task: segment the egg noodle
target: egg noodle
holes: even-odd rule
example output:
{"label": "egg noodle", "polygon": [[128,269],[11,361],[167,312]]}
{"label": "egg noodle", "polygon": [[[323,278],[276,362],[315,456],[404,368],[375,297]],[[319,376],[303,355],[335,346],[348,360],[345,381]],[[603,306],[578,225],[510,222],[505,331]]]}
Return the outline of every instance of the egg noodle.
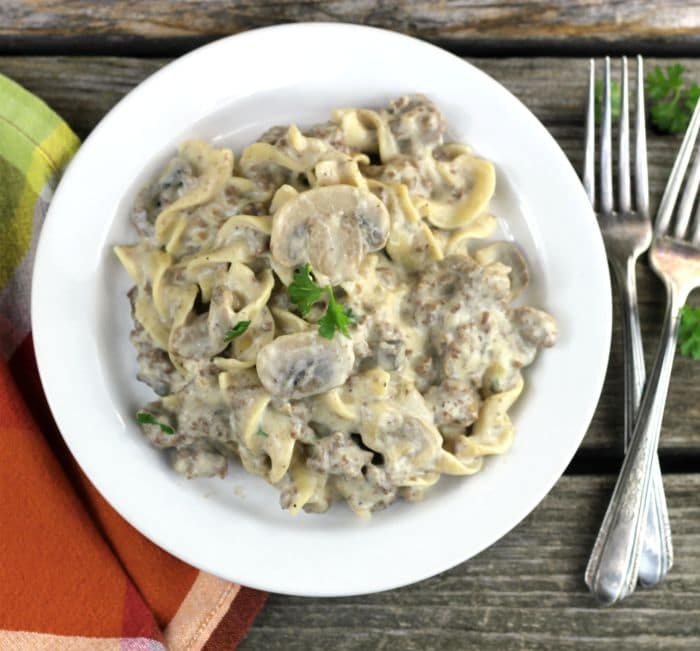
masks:
{"label": "egg noodle", "polygon": [[429,100],[419,95],[398,98],[385,110],[347,109],[333,111],[330,122],[303,131],[298,126],[273,127],[235,159],[232,151],[189,140],[137,198],[130,217],[140,237],[136,244],[114,249],[135,284],[129,295],[135,325],[130,337],[138,355],[139,378],[161,396],[136,414],[146,436],[154,446],[167,449],[174,471],[188,477],[225,475],[230,459],[239,459],[245,470],[265,478],[280,490],[283,509],[323,512],[336,500],[344,499],[356,514],[366,516],[400,498],[417,501],[443,475],[471,475],[480,469],[486,456],[506,453],[515,433],[508,411],[523,389],[522,368],[532,362],[539,348],[555,344],[557,326],[551,316],[532,307],[511,305],[529,279],[525,260],[511,243],[489,241],[498,221],[487,209],[495,188],[495,168],[464,145],[444,142],[445,120]]}

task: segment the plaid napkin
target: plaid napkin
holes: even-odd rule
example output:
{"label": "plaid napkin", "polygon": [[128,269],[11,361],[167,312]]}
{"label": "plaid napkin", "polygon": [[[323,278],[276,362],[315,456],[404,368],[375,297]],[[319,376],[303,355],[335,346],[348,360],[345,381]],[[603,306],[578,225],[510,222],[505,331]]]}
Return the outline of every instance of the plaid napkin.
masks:
{"label": "plaid napkin", "polygon": [[187,565],[155,546],[124,521],[95,490],[69,453],[52,420],[38,378],[30,334],[29,292],[32,266],[38,236],[56,182],[80,143],[68,126],[39,99],[0,74],[0,650],[82,650],[235,649],[266,599],[265,593],[232,584]]}

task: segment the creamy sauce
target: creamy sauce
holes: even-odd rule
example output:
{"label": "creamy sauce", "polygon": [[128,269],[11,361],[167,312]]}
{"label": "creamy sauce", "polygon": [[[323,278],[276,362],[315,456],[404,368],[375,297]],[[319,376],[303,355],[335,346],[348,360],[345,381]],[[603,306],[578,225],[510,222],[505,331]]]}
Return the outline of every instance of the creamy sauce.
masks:
{"label": "creamy sauce", "polygon": [[[135,201],[131,218],[140,238],[137,244],[114,249],[136,284],[129,294],[135,324],[131,336],[139,364],[138,377],[162,397],[140,410],[157,422],[141,424],[152,445],[168,450],[174,471],[189,478],[225,474],[232,458],[279,488],[282,508],[320,513],[342,499],[359,515],[368,515],[400,498],[416,501],[444,474],[467,475],[479,471],[485,456],[506,453],[515,432],[507,411],[523,389],[522,369],[533,361],[539,349],[556,343],[556,322],[547,312],[511,303],[527,282],[527,265],[514,245],[484,241],[498,221],[486,211],[496,183],[493,164],[477,157],[464,145],[444,142],[445,119],[427,99],[419,95],[397,99],[386,110],[348,109],[334,111],[331,122],[302,131],[295,126],[271,128],[236,159],[231,151],[188,141]],[[337,331],[330,339],[322,335],[317,324],[327,309],[327,297],[302,316],[286,292],[296,268],[311,263],[317,283],[334,287],[335,299],[354,316],[347,337]]]}

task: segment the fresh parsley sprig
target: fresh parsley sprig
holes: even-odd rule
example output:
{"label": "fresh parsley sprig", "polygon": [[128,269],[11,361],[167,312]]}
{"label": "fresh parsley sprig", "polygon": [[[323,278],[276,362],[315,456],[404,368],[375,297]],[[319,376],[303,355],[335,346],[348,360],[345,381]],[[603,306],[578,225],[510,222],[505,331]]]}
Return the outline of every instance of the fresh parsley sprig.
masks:
{"label": "fresh parsley sprig", "polygon": [[308,263],[303,267],[295,271],[292,282],[288,287],[288,295],[291,302],[297,306],[301,315],[306,317],[312,306],[326,296],[328,301],[326,312],[318,322],[319,334],[328,339],[332,339],[337,330],[347,337],[350,336],[348,326],[354,320],[354,316],[350,310],[336,301],[332,286],[321,286],[317,284],[312,275],[312,268]]}
{"label": "fresh parsley sprig", "polygon": [[327,311],[318,323],[319,327],[319,332],[324,338],[332,339],[336,329],[340,331],[345,337],[350,337],[348,326],[352,319],[352,315],[351,311],[340,304],[336,302],[332,289],[329,287]]}
{"label": "fresh parsley sprig", "polygon": [[308,263],[294,272],[293,280],[287,289],[290,300],[297,306],[301,315],[306,316],[309,312],[312,306],[322,298],[325,293],[325,288],[321,287],[316,283],[311,274],[311,267]]}
{"label": "fresh parsley sprig", "polygon": [[224,341],[229,342],[245,333],[250,325],[251,321],[249,320],[244,320],[238,322],[230,329],[224,334]]}
{"label": "fresh parsley sprig", "polygon": [[695,308],[685,305],[681,310],[680,315],[679,338],[679,342],[681,354],[696,360],[700,360],[700,307]]}
{"label": "fresh parsley sprig", "polygon": [[687,71],[682,64],[677,63],[668,66],[665,73],[659,65],[646,76],[646,90],[652,100],[650,111],[651,122],[659,132],[672,134],[684,132],[688,125],[696,104],[700,96],[700,86],[694,83],[688,86],[683,74]]}
{"label": "fresh parsley sprig", "polygon": [[155,425],[159,426],[162,432],[166,434],[171,435],[175,434],[175,430],[167,424],[157,421],[153,415],[144,412],[140,412],[136,414],[138,423],[143,424],[148,424]]}

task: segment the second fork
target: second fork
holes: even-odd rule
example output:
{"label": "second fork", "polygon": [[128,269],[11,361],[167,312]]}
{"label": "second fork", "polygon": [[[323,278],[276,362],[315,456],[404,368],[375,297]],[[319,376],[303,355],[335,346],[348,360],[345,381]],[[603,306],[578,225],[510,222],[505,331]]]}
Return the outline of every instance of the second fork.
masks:
{"label": "second fork", "polygon": [[[648,249],[652,234],[649,212],[643,70],[642,58],[637,56],[637,77],[635,143],[635,204],[633,209],[631,195],[629,137],[629,85],[627,59],[623,57],[619,130],[617,206],[614,206],[612,168],[612,117],[610,59],[606,58],[605,67],[601,137],[600,193],[596,207],[594,147],[595,121],[594,62],[590,65],[584,181],[587,193],[596,210],[612,273],[620,292],[622,307],[622,326],[624,350],[624,370],[625,410],[624,414],[625,446],[629,445],[645,381],[644,360],[636,288],[636,263],[639,255]],[[635,568],[622,567],[620,559],[625,553],[611,542],[616,533],[604,522],[591,555],[585,576],[588,586],[602,602],[611,603],[626,596],[634,587],[638,576],[642,585],[655,585],[666,575],[672,564],[672,550],[668,517],[659,464],[655,457],[645,522],[644,543],[639,558],[634,559]]]}
{"label": "second fork", "polygon": [[663,195],[656,221],[654,238],[649,257],[652,268],[663,282],[666,295],[666,311],[657,352],[643,396],[631,443],[603,523],[614,535],[605,539],[602,554],[616,553],[629,585],[632,581],[635,560],[638,556],[648,498],[654,458],[658,447],[664,410],[678,337],[681,309],[691,290],[700,287],[700,207],[692,216],[693,206],[697,204],[700,187],[700,152],[696,152],[695,161],[685,182],[682,197],[677,204],[677,200],[700,130],[700,103],[698,101]]}

